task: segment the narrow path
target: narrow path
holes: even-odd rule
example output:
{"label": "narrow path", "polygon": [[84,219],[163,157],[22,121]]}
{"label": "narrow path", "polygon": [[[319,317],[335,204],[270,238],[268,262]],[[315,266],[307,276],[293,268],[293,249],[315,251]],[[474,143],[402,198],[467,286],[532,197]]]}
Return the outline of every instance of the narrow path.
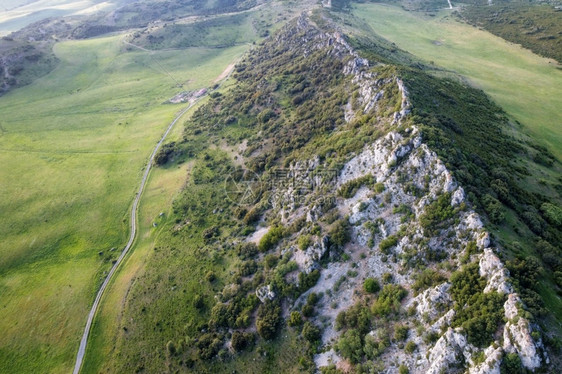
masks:
{"label": "narrow path", "polygon": [[100,303],[101,298],[106,288],[117,269],[132,246],[136,236],[137,228],[137,214],[138,206],[150,172],[156,154],[172,129],[177,122],[188,110],[192,108],[198,100],[192,102],[189,106],[181,111],[170,124],[151,154],[146,166],[139,188],[134,200],[130,215],[131,229],[129,240],[115,263],[106,277],[99,290],[89,313],[87,321],[76,358],[73,374],[78,374],[82,366],[86,350],[89,335],[94,318]]}

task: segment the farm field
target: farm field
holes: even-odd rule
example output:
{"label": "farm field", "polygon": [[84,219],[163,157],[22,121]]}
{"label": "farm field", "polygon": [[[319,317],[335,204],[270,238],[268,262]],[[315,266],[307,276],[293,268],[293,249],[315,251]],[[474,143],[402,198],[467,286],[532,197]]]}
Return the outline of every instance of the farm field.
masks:
{"label": "farm field", "polygon": [[125,49],[123,34],[109,37],[60,43],[55,46],[55,52],[61,63],[53,72],[30,85],[0,98],[0,236],[0,292],[2,296],[0,314],[0,369],[8,367],[19,372],[70,372],[89,307],[106,271],[117,256],[128,234],[129,209],[148,155],[171,120],[185,105],[172,105],[163,103],[179,92],[208,86],[247,49],[246,45],[223,49],[193,48],[182,50],[152,52]]}
{"label": "farm field", "polygon": [[489,95],[514,119],[520,122],[533,137],[544,144],[560,159],[562,158],[562,135],[559,109],[562,105],[562,71],[556,61],[538,56],[528,50],[481,30],[456,20],[449,10],[442,10],[434,17],[426,16],[419,13],[409,12],[395,6],[380,4],[356,4],[354,8],[353,14],[368,23],[376,33],[429,63],[458,73],[466,78],[475,86],[482,89]]}

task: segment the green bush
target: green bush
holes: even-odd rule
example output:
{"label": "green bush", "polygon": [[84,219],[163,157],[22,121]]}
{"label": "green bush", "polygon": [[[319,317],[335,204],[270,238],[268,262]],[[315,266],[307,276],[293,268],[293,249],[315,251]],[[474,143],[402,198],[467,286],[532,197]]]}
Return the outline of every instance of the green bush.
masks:
{"label": "green bush", "polygon": [[236,251],[238,255],[241,259],[249,259],[253,258],[257,255],[258,251],[258,249],[255,243],[251,242],[245,242],[240,244],[236,247]]}
{"label": "green bush", "polygon": [[258,308],[256,323],[257,330],[261,337],[267,340],[273,339],[276,335],[282,319],[281,316],[281,309],[278,303],[274,301],[267,301]]}
{"label": "green bush", "polygon": [[505,217],[503,206],[501,202],[489,194],[485,194],[482,199],[482,203],[485,211],[489,218],[492,223],[499,224],[503,222]]}
{"label": "green bush", "polygon": [[254,334],[249,332],[245,333],[245,332],[234,331],[232,334],[231,343],[232,347],[235,351],[240,352],[242,351],[253,344],[255,339]]}
{"label": "green bush", "polygon": [[304,323],[302,331],[302,336],[308,341],[312,343],[318,341],[321,337],[321,332],[319,328],[315,325],[308,321]]}
{"label": "green bush", "polygon": [[409,327],[405,325],[396,325],[394,331],[394,339],[398,341],[405,341],[407,338],[409,330]]}
{"label": "green bush", "polygon": [[369,307],[361,303],[358,303],[353,306],[347,310],[339,313],[336,318],[335,324],[336,330],[347,329],[353,328],[357,330],[360,334],[365,335],[371,330],[372,326],[372,315],[370,311]]}
{"label": "green bush", "polygon": [[167,345],[166,346],[167,351],[168,355],[173,356],[175,355],[177,351],[176,352],[176,347],[173,341],[168,341]]}
{"label": "green bush", "polygon": [[192,302],[194,307],[199,310],[204,308],[205,306],[204,299],[201,295],[197,294],[198,295],[195,295]]}
{"label": "green bush", "polygon": [[454,307],[456,312],[453,322],[454,327],[462,326],[466,333],[468,342],[476,346],[481,347],[487,346],[494,340],[494,336],[499,326],[503,320],[503,304],[505,301],[505,296],[495,292],[483,293],[486,282],[485,278],[479,276],[479,266],[476,262],[467,266],[463,269],[452,274],[451,279],[451,295],[455,303]]}
{"label": "green bush", "polygon": [[551,203],[546,202],[541,205],[541,211],[547,220],[552,224],[556,226],[562,226],[562,208]]}
{"label": "green bush", "polygon": [[411,288],[417,292],[439,284],[446,280],[445,276],[439,272],[428,268],[429,269],[424,269],[421,273],[417,273],[414,277],[415,280]]}
{"label": "green bush", "polygon": [[409,354],[411,354],[417,349],[417,345],[412,341],[408,341],[404,348],[405,352]]}
{"label": "green bush", "polygon": [[258,250],[261,252],[266,252],[272,249],[283,237],[285,233],[283,228],[279,226],[274,226],[260,239],[258,246]]}
{"label": "green bush", "polygon": [[297,242],[299,249],[303,251],[310,247],[313,243],[313,241],[310,235],[304,235],[299,237]]}
{"label": "green bush", "polygon": [[349,224],[347,220],[339,220],[330,231],[328,235],[329,235],[330,241],[333,245],[339,248],[343,247],[350,239]]}
{"label": "green bush", "polygon": [[338,352],[340,352],[343,357],[350,360],[351,362],[355,364],[361,361],[363,354],[363,346],[361,338],[357,330],[351,329],[343,333],[338,341],[336,348]]}
{"label": "green bush", "polygon": [[341,186],[338,191],[338,195],[346,199],[352,198],[354,196],[361,186],[366,185],[371,185],[374,183],[374,179],[372,175],[368,175],[349,181]]}
{"label": "green bush", "polygon": [[396,236],[392,235],[390,236],[381,241],[380,245],[379,243],[379,248],[381,252],[388,255],[390,253],[389,249],[395,246],[396,246],[398,242],[398,238]]}
{"label": "green bush", "polygon": [[400,310],[401,302],[407,294],[407,291],[402,287],[398,285],[390,284],[386,284],[383,288],[371,308],[373,314],[377,316],[386,316],[392,313],[396,313]]}
{"label": "green bush", "polygon": [[408,367],[404,365],[400,365],[399,370],[399,374],[409,374],[410,371],[409,371]]}
{"label": "green bush", "polygon": [[500,370],[501,374],[521,374],[526,373],[522,365],[521,359],[517,353],[509,353],[504,355],[500,366]]}
{"label": "green bush", "polygon": [[292,311],[289,317],[288,323],[289,326],[294,327],[299,326],[301,325],[303,321],[302,318],[301,313],[297,311]]}
{"label": "green bush", "polygon": [[365,292],[370,293],[375,293],[379,291],[380,289],[380,285],[378,281],[376,279],[372,278],[366,278],[363,284],[363,288]]}
{"label": "green bush", "polygon": [[438,229],[444,227],[444,223],[454,216],[455,210],[451,205],[451,193],[444,193],[438,197],[435,201],[426,206],[425,210],[420,219],[421,226],[425,229],[434,232]]}

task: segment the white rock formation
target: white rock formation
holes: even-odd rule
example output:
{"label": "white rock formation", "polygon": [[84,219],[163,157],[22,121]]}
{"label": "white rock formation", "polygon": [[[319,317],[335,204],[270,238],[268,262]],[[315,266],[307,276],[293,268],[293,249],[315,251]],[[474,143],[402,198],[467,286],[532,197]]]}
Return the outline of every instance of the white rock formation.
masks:
{"label": "white rock formation", "polygon": [[260,288],[256,290],[256,295],[261,302],[263,303],[267,300],[273,300],[276,296],[274,292],[271,290],[271,286],[267,285]]}

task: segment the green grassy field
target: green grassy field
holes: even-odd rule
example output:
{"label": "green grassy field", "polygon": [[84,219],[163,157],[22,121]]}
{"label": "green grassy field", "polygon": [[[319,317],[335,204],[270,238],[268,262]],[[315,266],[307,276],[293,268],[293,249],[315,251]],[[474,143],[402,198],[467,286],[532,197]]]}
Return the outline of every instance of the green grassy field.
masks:
{"label": "green grassy field", "polygon": [[536,139],[547,146],[558,158],[562,160],[562,135],[559,110],[562,106],[562,72],[555,61],[540,57],[517,45],[508,42],[487,32],[457,21],[448,10],[441,11],[434,17],[425,16],[419,13],[409,12],[397,7],[383,4],[357,4],[352,14],[365,20],[376,33],[429,63],[459,73],[465,77],[475,86],[482,89],[488,94],[513,118],[523,124],[530,134]]}
{"label": "green grassy field", "polygon": [[60,43],[55,46],[55,52],[61,63],[53,72],[28,86],[0,98],[0,236],[2,240],[0,248],[0,372],[36,373],[41,372],[68,373],[71,369],[88,310],[102,278],[123,245],[128,232],[129,208],[140,180],[142,169],[152,149],[168,124],[181,107],[162,103],[180,91],[208,86],[247,48],[211,49],[200,48],[152,53],[141,51],[126,51],[122,43],[123,35],[104,38]]}

